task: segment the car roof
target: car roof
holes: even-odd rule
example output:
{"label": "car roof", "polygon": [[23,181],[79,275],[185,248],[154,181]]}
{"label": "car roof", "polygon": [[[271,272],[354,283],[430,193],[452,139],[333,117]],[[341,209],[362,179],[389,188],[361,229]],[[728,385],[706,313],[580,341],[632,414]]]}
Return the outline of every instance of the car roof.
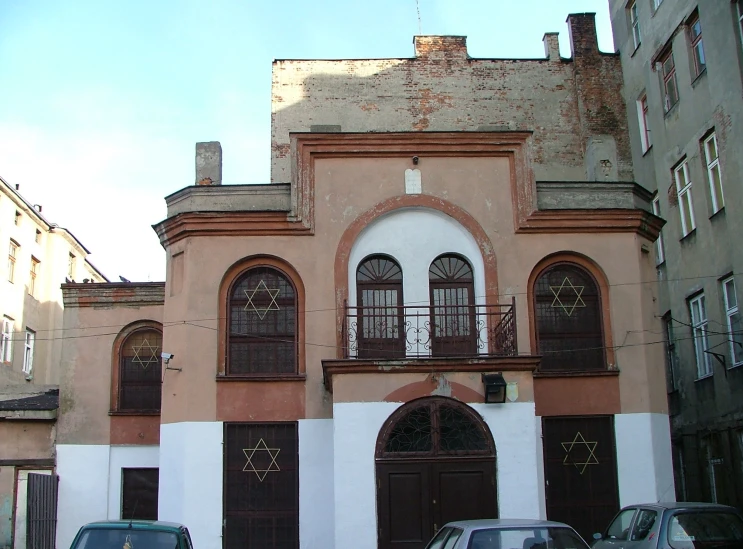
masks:
{"label": "car roof", "polygon": [[454,521],[446,524],[445,526],[452,526],[464,529],[508,528],[513,527],[564,527],[571,528],[566,524],[559,522],[534,519],[479,519],[475,520],[470,520]]}
{"label": "car roof", "polygon": [[185,528],[182,524],[164,521],[138,520],[110,520],[106,521],[98,521],[89,523],[83,526],[83,528],[90,529],[128,529],[130,528],[140,530],[157,530],[178,531],[183,528]]}
{"label": "car roof", "polygon": [[635,504],[624,507],[623,509],[630,508],[645,507],[667,509],[665,510],[694,509],[708,509],[733,510],[736,508],[729,506],[720,504],[704,502],[652,502],[654,503]]}

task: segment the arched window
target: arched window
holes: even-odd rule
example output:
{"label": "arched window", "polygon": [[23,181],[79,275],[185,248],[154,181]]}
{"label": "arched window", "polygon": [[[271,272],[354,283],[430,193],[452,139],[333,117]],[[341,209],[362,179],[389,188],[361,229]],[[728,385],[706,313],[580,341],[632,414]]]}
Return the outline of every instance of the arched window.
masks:
{"label": "arched window", "polygon": [[119,353],[118,411],[125,412],[156,413],[161,411],[161,383],[162,365],[161,361],[162,343],[162,333],[158,330],[150,328],[140,328],[128,335],[121,345]]}
{"label": "arched window", "polygon": [[358,266],[356,279],[357,283],[358,316],[357,339],[357,353],[359,358],[371,358],[376,357],[385,358],[405,355],[405,341],[402,274],[400,266],[390,257],[379,255],[367,258]]}
{"label": "arched window", "polygon": [[228,319],[228,352],[227,375],[262,375],[293,374],[297,372],[297,300],[295,288],[287,276],[275,268],[264,266],[259,266],[248,270],[237,278],[230,292]]}
{"label": "arched window", "polygon": [[429,283],[431,310],[431,331],[433,356],[443,356],[470,355],[477,352],[477,331],[475,322],[474,281],[472,267],[463,257],[448,253],[437,258],[429,267]]}
{"label": "arched window", "polygon": [[548,371],[579,371],[604,369],[606,365],[601,302],[599,286],[591,274],[583,268],[575,264],[562,262],[551,265],[538,275],[534,288],[537,352],[542,356],[540,369]]}

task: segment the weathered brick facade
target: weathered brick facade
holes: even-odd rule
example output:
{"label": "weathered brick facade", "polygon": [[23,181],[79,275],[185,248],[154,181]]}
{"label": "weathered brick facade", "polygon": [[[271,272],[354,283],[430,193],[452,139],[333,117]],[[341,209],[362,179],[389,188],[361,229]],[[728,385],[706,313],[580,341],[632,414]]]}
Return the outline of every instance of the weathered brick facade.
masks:
{"label": "weathered brick facade", "polygon": [[590,180],[586,164],[586,148],[590,137],[611,136],[616,144],[618,162],[611,179],[632,180],[632,174],[625,108],[621,93],[622,78],[619,56],[598,51],[594,14],[579,14],[569,16],[573,58],[560,58],[556,34],[545,34],[546,59],[473,59],[467,55],[465,36],[417,36],[414,40],[416,57],[407,59],[323,60],[276,60],[273,66],[272,98],[272,182],[290,181],[289,131],[328,131],[329,126],[344,132],[522,130],[534,132],[532,153],[536,180]]}

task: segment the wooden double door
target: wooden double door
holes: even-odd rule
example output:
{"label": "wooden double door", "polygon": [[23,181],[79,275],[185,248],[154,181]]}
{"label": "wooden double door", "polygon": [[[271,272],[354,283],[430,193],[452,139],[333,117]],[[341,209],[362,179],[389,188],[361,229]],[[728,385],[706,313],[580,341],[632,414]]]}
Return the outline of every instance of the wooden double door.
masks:
{"label": "wooden double door", "polygon": [[496,479],[495,459],[484,460],[434,461],[407,462],[403,461],[377,462],[379,541],[379,549],[422,549],[440,527],[448,521],[497,517]]}

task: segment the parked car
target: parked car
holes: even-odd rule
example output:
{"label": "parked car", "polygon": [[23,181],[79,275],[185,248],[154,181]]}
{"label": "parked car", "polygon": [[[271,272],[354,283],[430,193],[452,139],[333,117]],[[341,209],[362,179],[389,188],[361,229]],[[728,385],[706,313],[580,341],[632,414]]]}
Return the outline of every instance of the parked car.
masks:
{"label": "parked car", "polygon": [[443,526],[425,548],[427,549],[588,549],[588,545],[574,529],[563,523],[548,521],[521,519],[486,519],[482,520],[470,520],[450,522]]}
{"label": "parked car", "polygon": [[698,549],[702,548],[725,549],[743,549],[743,515],[735,508],[718,504],[704,503],[673,502],[669,503],[639,504],[626,507],[619,511],[603,534],[594,534],[593,549]]}
{"label": "parked car", "polygon": [[127,520],[119,521],[103,521],[90,523],[81,527],[73,541],[70,549],[192,549],[193,547],[189,533],[186,527],[180,524],[160,521]]}

